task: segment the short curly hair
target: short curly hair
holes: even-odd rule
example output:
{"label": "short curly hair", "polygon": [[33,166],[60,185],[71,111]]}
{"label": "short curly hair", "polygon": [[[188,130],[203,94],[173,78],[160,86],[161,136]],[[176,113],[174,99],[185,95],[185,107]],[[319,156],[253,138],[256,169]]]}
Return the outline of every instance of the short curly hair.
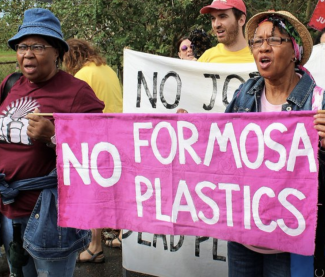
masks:
{"label": "short curly hair", "polygon": [[107,64],[105,60],[100,54],[97,48],[93,46],[88,42],[84,40],[72,38],[67,40],[69,47],[69,51],[64,54],[63,61],[64,69],[70,74],[74,75],[84,66],[88,63],[93,62],[98,66]]}
{"label": "short curly hair", "polygon": [[206,50],[212,47],[212,44],[209,35],[202,29],[195,29],[190,33],[189,38],[193,46],[193,53],[196,59],[197,58],[198,59]]}

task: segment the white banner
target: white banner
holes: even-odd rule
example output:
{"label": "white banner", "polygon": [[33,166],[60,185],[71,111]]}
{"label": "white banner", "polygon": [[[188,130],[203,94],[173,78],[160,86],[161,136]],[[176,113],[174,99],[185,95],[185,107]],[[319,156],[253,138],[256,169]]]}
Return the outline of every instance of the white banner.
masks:
{"label": "white banner", "polygon": [[187,277],[210,276],[226,277],[228,274],[226,261],[227,251],[227,245],[225,241],[215,239],[206,237],[182,236],[163,236],[146,233],[128,232],[124,229],[123,242],[123,267],[128,270],[132,271],[145,273],[156,276],[173,277]]}
{"label": "white banner", "polygon": [[321,43],[323,44],[318,44],[313,47],[312,53],[310,58],[306,64],[305,66],[310,72],[315,80],[316,84],[320,87],[325,89],[325,70],[324,66],[325,62],[325,43]]}
{"label": "white banner", "polygon": [[[241,84],[251,77],[256,75],[257,69],[255,63],[243,64],[227,64],[205,63],[163,57],[124,49],[123,113],[176,113],[177,109],[182,108],[191,113],[218,112],[224,112],[226,106],[231,100],[234,92]],[[161,236],[147,233],[125,232],[123,242],[123,267],[130,271],[134,271],[162,277],[182,277],[211,276],[226,277],[228,272],[226,260],[227,254],[227,242],[207,237],[179,236]]]}
{"label": "white banner", "polygon": [[246,81],[250,76],[254,76],[257,71],[255,63],[243,64],[227,64],[205,63],[163,57],[124,49],[123,111],[129,113],[167,113],[175,113],[179,107],[187,110],[191,113],[214,112],[224,112],[227,103],[231,101],[233,94],[240,84]]}

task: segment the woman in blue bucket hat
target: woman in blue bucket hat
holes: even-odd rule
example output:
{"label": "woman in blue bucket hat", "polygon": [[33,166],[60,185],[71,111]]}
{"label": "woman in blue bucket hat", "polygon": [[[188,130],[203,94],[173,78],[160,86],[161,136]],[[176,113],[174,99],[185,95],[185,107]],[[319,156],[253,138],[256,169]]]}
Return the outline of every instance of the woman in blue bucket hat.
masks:
{"label": "woman in blue bucket hat", "polygon": [[[86,83],[59,69],[64,54],[69,48],[63,37],[59,20],[49,10],[36,8],[25,11],[23,22],[18,31],[8,42],[9,46],[16,51],[16,56],[22,75],[14,84],[5,98],[1,96],[0,111],[0,188],[1,236],[9,258],[11,273],[16,274],[20,270],[25,277],[46,276],[73,276],[77,254],[80,250],[85,248],[89,242],[89,232],[70,228],[62,228],[57,225],[57,186],[54,120],[52,116],[41,116],[33,113],[101,113],[104,105]],[[5,87],[10,76],[6,76],[0,87],[0,94],[4,96]],[[18,246],[21,240],[20,248],[23,252],[16,251]],[[15,238],[13,241],[13,225],[15,229]]]}

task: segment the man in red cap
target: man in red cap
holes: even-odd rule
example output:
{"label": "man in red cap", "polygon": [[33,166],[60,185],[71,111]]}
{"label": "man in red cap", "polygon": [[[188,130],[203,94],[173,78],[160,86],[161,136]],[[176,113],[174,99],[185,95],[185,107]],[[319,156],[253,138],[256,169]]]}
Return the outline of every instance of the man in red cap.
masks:
{"label": "man in red cap", "polygon": [[245,39],[244,34],[244,27],[246,20],[246,6],[242,0],[214,0],[210,5],[203,7],[200,11],[201,14],[211,14],[211,22],[212,28],[219,42],[216,46],[205,51],[198,61],[202,62],[217,63],[253,63],[254,61],[253,57]]}

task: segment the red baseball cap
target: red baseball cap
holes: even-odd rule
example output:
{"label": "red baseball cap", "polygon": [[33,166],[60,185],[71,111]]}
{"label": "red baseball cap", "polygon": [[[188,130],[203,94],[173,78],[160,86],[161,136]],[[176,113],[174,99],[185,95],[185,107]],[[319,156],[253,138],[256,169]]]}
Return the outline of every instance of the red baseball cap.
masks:
{"label": "red baseball cap", "polygon": [[228,9],[235,8],[241,11],[246,15],[246,7],[243,1],[241,0],[214,0],[210,5],[203,7],[200,11],[201,14],[206,14],[211,13],[212,10],[224,10]]}

